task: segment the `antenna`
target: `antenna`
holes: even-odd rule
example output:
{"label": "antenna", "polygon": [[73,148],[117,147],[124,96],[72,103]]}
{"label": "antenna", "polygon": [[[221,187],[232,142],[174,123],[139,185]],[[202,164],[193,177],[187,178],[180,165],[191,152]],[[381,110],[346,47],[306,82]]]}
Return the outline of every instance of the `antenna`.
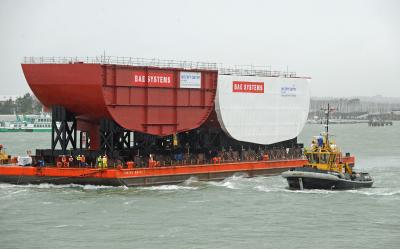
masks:
{"label": "antenna", "polygon": [[327,109],[322,108],[321,110],[324,110],[326,115],[326,123],[325,127],[326,137],[326,142],[328,145],[329,139],[329,121],[330,113],[331,111],[335,111],[337,109],[331,108],[330,109],[330,105],[328,102]]}
{"label": "antenna", "polygon": [[105,63],[106,59],[106,52],[104,48],[103,53],[103,61],[101,62]]}
{"label": "antenna", "polygon": [[326,114],[326,130],[325,130],[327,135],[328,135],[329,129],[329,119],[330,109],[330,105],[329,102],[327,107]]}

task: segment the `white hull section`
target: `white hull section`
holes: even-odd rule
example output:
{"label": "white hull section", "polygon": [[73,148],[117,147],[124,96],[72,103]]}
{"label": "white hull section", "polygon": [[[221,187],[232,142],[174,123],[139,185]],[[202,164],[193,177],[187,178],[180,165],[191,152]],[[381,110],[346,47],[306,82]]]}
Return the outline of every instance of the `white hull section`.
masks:
{"label": "white hull section", "polygon": [[306,123],[309,110],[310,95],[309,86],[309,79],[302,78],[267,77],[251,76],[218,75],[217,95],[215,101],[216,113],[220,124],[225,133],[235,139],[241,141],[262,144],[271,144],[291,139],[297,137]]}

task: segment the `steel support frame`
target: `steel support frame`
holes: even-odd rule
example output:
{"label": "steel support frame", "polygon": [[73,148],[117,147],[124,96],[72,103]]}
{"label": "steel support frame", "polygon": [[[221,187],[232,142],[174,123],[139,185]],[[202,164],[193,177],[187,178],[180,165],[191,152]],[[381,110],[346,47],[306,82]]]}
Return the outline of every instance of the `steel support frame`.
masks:
{"label": "steel support frame", "polygon": [[53,152],[56,150],[57,145],[60,145],[63,154],[67,154],[68,145],[71,145],[71,149],[76,150],[77,146],[77,123],[74,114],[68,111],[62,106],[52,106],[52,133],[51,148]]}
{"label": "steel support frame", "polygon": [[105,154],[111,156],[115,154],[115,152],[119,152],[126,149],[130,149],[131,145],[131,132],[123,128],[117,124],[113,121],[108,119],[102,119],[100,122],[100,153]]}

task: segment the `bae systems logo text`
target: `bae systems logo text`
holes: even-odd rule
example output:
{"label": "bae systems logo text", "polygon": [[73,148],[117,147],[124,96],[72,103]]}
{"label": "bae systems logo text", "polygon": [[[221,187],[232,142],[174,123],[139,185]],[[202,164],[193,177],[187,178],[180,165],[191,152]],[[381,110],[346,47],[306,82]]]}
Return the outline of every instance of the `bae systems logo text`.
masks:
{"label": "bae systems logo text", "polygon": [[147,82],[148,86],[158,87],[172,87],[173,83],[173,78],[174,74],[169,72],[148,72],[147,76],[146,73],[142,71],[134,71],[133,74],[133,85],[138,86],[145,86]]}
{"label": "bae systems logo text", "polygon": [[264,93],[264,82],[249,82],[237,81],[233,81],[233,92],[248,93]]}

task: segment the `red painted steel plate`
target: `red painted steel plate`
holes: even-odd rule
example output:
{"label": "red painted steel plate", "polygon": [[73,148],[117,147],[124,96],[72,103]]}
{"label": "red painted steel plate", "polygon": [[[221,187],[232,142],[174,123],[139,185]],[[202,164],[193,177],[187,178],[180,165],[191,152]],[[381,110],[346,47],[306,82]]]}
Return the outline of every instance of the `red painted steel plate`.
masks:
{"label": "red painted steel plate", "polygon": [[211,70],[186,70],[174,68],[162,68],[78,63],[76,64],[21,64],[27,81],[33,92],[45,106],[61,105],[81,118],[95,124],[102,118],[111,118],[121,126],[127,129],[160,136],[168,135],[197,128],[204,123],[214,107],[218,71]]}

